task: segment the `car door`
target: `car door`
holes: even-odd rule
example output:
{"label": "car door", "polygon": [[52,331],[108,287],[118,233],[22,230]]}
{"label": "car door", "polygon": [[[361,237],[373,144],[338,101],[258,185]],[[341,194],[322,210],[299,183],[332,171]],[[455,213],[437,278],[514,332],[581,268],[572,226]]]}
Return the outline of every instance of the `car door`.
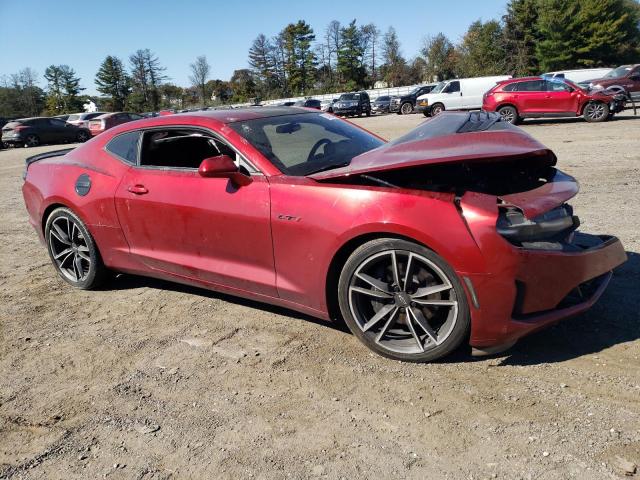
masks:
{"label": "car door", "polygon": [[[225,152],[238,157],[237,162],[244,162],[234,150],[220,142],[214,142],[210,148],[203,144],[209,140],[201,131],[163,127],[142,132],[140,155],[136,163],[124,176],[115,196],[116,209],[132,254],[149,268],[175,276],[270,296],[277,296],[271,235],[269,186],[265,177],[255,170],[250,172],[253,183],[239,187],[226,178],[205,178],[199,175],[197,167],[202,159]],[[162,140],[180,135],[186,138],[170,142]]]}
{"label": "car door", "polygon": [[61,142],[72,140],[75,140],[75,135],[76,129],[72,126],[63,121],[56,119],[51,118],[49,121],[49,128],[51,129],[52,141]]}
{"label": "car door", "polygon": [[450,82],[443,90],[442,93],[446,95],[445,104],[445,109],[450,110],[454,110],[463,108],[463,99],[461,90],[460,81],[456,80]]}
{"label": "car door", "polygon": [[549,99],[545,97],[547,96],[545,81],[540,79],[519,82],[513,92],[513,97],[517,104],[518,110],[521,114],[538,114],[545,113],[549,107]]}
{"label": "car door", "polygon": [[631,97],[634,102],[640,102],[640,66],[636,66],[631,72],[626,80],[625,84],[625,88]]}
{"label": "car door", "polygon": [[575,115],[578,109],[577,93],[568,85],[560,79],[554,80],[555,79],[545,80],[546,93],[543,100],[544,104],[544,111],[549,112],[547,113],[560,115],[562,114]]}

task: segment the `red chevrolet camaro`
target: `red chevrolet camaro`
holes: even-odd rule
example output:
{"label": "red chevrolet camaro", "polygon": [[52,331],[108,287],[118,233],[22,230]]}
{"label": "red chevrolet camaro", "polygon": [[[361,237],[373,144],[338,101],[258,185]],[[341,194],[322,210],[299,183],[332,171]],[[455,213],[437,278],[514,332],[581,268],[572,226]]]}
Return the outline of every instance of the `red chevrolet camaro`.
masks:
{"label": "red chevrolet camaro", "polygon": [[587,309],[599,298],[609,281],[612,269],[627,259],[622,245],[615,237],[589,235],[575,231],[580,223],[566,202],[578,192],[576,180],[556,169],[554,153],[496,114],[449,112],[431,119],[391,143],[333,115],[294,107],[281,107],[192,113],[150,118],[117,126],[76,148],[28,158],[23,191],[30,221],[47,248],[58,275],[75,287],[89,289],[97,286],[109,270],[168,279],[280,305],[329,320],[343,318],[355,336],[374,351],[391,358],[419,362],[437,359],[467,341],[478,354],[503,351],[524,335]]}

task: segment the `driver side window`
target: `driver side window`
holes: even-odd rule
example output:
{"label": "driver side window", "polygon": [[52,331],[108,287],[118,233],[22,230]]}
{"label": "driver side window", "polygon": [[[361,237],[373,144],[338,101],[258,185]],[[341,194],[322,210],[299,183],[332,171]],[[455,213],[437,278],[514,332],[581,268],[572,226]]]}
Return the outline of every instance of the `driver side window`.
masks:
{"label": "driver side window", "polygon": [[204,159],[221,155],[227,155],[236,160],[235,152],[227,146],[213,138],[197,130],[179,129],[161,129],[144,132],[142,139],[139,165],[143,166],[188,169],[197,169]]}

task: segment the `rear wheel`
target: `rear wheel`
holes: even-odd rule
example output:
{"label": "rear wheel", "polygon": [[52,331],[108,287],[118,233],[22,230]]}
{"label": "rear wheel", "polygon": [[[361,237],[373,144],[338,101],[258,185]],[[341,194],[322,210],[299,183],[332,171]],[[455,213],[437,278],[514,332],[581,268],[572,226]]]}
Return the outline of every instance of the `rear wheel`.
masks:
{"label": "rear wheel", "polygon": [[30,134],[26,137],[24,145],[26,147],[35,147],[39,145],[40,145],[40,140],[38,136],[34,134]]}
{"label": "rear wheel", "polygon": [[465,338],[469,329],[469,314],[465,293],[454,271],[440,256],[420,245],[408,241],[396,239],[377,239],[369,242],[356,249],[346,262],[340,276],[338,288],[340,310],[350,330],[370,349],[386,357],[411,362],[427,362],[446,355],[458,347]]}
{"label": "rear wheel", "polygon": [[437,103],[433,105],[431,109],[431,116],[434,117],[438,115],[444,111],[445,109],[444,105],[440,103]]}
{"label": "rear wheel", "polygon": [[588,122],[601,122],[607,120],[609,113],[609,106],[602,102],[590,102],[585,105],[583,112],[584,119]]}
{"label": "rear wheel", "polygon": [[400,109],[400,112],[404,115],[411,114],[413,111],[413,106],[410,102],[406,102],[404,103],[403,103]]}
{"label": "rear wheel", "polygon": [[103,264],[95,242],[84,224],[77,215],[67,208],[62,207],[53,211],[47,219],[45,227],[45,237],[49,254],[53,264],[61,278],[73,286],[82,289],[90,289],[95,288],[101,284],[106,276],[106,268]]}
{"label": "rear wheel", "polygon": [[503,121],[509,123],[514,124],[518,123],[518,113],[515,107],[511,106],[504,106],[497,110]]}

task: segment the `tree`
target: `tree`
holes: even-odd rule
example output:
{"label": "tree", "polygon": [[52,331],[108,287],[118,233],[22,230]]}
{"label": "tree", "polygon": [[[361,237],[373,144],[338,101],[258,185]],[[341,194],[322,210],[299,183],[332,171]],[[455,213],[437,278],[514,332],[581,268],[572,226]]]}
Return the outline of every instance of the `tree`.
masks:
{"label": "tree", "polygon": [[502,27],[497,21],[493,20],[484,23],[479,20],[471,24],[463,38],[459,46],[458,72],[459,76],[471,77],[503,74],[506,68],[505,53],[503,43]]}
{"label": "tree", "polygon": [[167,78],[163,73],[166,69],[161,66],[158,58],[148,49],[139,49],[129,57],[131,69],[132,90],[132,94],[129,99],[129,103],[136,111],[150,110],[157,111],[159,104],[159,93],[158,89],[160,85]]}
{"label": "tree", "polygon": [[28,67],[15,74],[3,77],[0,82],[0,116],[13,117],[27,117],[39,115],[43,109],[45,104],[45,96],[44,92],[37,84],[38,74],[32,69]]}
{"label": "tree", "polygon": [[207,105],[207,95],[206,84],[209,77],[211,69],[205,55],[197,57],[194,63],[190,64],[191,72],[192,72],[189,78],[192,84],[198,91],[203,105]]}
{"label": "tree", "polygon": [[333,74],[337,70],[338,58],[338,54],[342,42],[341,33],[342,28],[339,21],[334,20],[330,22],[325,31],[324,42],[326,46],[327,61],[327,65],[330,76],[330,80],[331,84],[336,84],[341,82],[341,78],[335,78]]}
{"label": "tree", "polygon": [[632,60],[639,53],[640,35],[638,24],[639,17],[637,3],[626,0],[540,0],[537,26],[541,39],[536,46],[536,53],[542,70],[552,70],[570,68],[578,68],[613,65]]}
{"label": "tree", "polygon": [[365,85],[366,72],[363,64],[364,50],[362,34],[361,30],[356,26],[356,20],[353,20],[349,25],[341,29],[340,33],[341,43],[338,52],[338,62],[337,66],[340,77],[344,83],[347,90],[353,90],[363,88]]}
{"label": "tree", "polygon": [[455,47],[453,43],[441,32],[436,35],[425,39],[421,52],[425,60],[424,69],[428,81],[440,81],[455,77],[456,63]]}
{"label": "tree", "polygon": [[184,108],[184,104],[183,102],[185,94],[184,90],[182,87],[174,85],[170,83],[167,83],[160,85],[159,89],[160,97],[160,103],[163,108]]}
{"label": "tree", "polygon": [[538,60],[536,56],[536,45],[541,38],[537,26],[539,0],[512,0],[508,3],[506,14],[502,17],[503,25],[503,33],[507,72],[515,76],[525,76],[539,74]]}
{"label": "tree", "polygon": [[81,109],[83,101],[79,97],[79,93],[84,89],[79,86],[80,80],[76,75],[74,70],[67,65],[50,65],[45,71],[44,77],[48,83],[47,91],[48,95],[46,104],[48,112],[52,114],[72,113]]}
{"label": "tree", "polygon": [[102,63],[95,77],[95,82],[97,91],[110,97],[111,101],[111,110],[118,111],[124,110],[126,101],[130,93],[130,80],[124,68],[123,62],[117,57],[108,55]]}
{"label": "tree", "polygon": [[259,34],[253,42],[249,52],[249,65],[252,70],[254,79],[256,80],[256,87],[259,93],[262,98],[270,98],[278,89],[282,85],[279,77],[277,57],[274,46],[270,40],[268,40],[264,34]]}
{"label": "tree", "polygon": [[240,69],[233,72],[229,85],[233,92],[233,99],[236,101],[241,102],[250,100],[256,97],[256,85],[251,71],[247,69]]}
{"label": "tree", "polygon": [[376,62],[379,53],[377,49],[380,35],[380,31],[375,24],[371,23],[361,27],[360,32],[362,40],[363,53],[362,60],[365,67],[369,69],[368,73],[371,80],[371,84],[375,83],[377,79]]}
{"label": "tree", "polygon": [[284,64],[289,88],[293,93],[305,94],[313,87],[315,74],[315,56],[310,44],[315,40],[315,36],[310,25],[300,19],[296,24],[288,24],[281,33],[281,39],[284,52]]}
{"label": "tree", "polygon": [[382,48],[383,52],[383,58],[384,64],[382,68],[384,73],[384,80],[391,86],[399,86],[405,84],[407,77],[407,66],[406,61],[402,55],[400,49],[400,43],[395,30],[392,26],[388,30],[384,35]]}

